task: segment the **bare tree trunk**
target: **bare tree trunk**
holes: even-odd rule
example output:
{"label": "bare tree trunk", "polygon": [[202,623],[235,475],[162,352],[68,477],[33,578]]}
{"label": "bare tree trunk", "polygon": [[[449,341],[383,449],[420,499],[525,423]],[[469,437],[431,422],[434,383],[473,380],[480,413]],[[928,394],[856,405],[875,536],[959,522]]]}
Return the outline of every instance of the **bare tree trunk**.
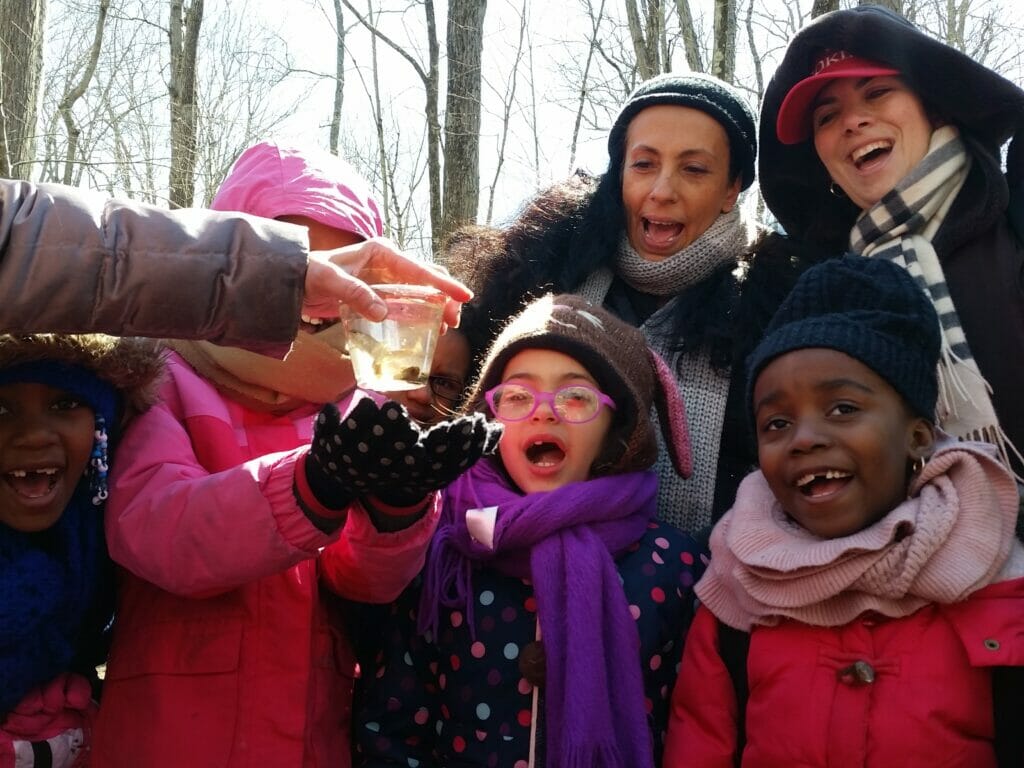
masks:
{"label": "bare tree trunk", "polygon": [[170,75],[168,83],[170,102],[171,162],[169,180],[169,201],[172,207],[189,207],[194,203],[197,144],[197,119],[198,115],[196,87],[198,43],[200,27],[203,19],[204,0],[190,0],[186,10],[184,0],[170,0],[169,36],[170,40]]}
{"label": "bare tree trunk", "polygon": [[681,27],[680,33],[683,40],[686,59],[690,70],[696,72],[703,72],[704,68],[694,26],[689,0],[676,0],[675,4]]}
{"label": "bare tree trunk", "polygon": [[523,51],[527,25],[527,0],[523,0],[520,13],[519,37],[514,61],[504,102],[504,107],[501,138],[499,145],[497,161],[492,183],[490,185],[485,223],[490,224],[492,219],[495,192],[504,163],[510,123],[512,106],[515,102],[515,95],[519,77],[519,67],[523,57]]}
{"label": "bare tree trunk", "polygon": [[714,45],[711,66],[711,74],[731,84],[734,80],[736,51],[735,41],[736,37],[736,0],[715,0],[714,9]]}
{"label": "bare tree trunk", "polygon": [[636,57],[637,70],[641,80],[647,80],[660,72],[659,41],[659,31],[665,26],[657,24],[661,17],[660,0],[647,0],[645,4],[645,13],[642,19],[635,0],[626,0],[627,21]]}
{"label": "bare tree trunk", "polygon": [[81,129],[75,122],[72,111],[75,104],[85,93],[94,75],[100,54],[109,4],[109,0],[100,0],[99,5],[94,36],[83,72],[79,80],[66,91],[58,106],[58,110],[66,127],[68,137],[62,181],[66,185],[72,185],[74,165],[79,161],[78,148]]}
{"label": "bare tree trunk", "polygon": [[903,14],[903,4],[901,0],[859,0],[859,5],[878,5],[889,9],[897,13]]}
{"label": "bare tree trunk", "polygon": [[811,18],[815,18],[828,12],[834,11],[839,9],[839,0],[814,0],[811,12]]}
{"label": "bare tree trunk", "polygon": [[344,65],[345,55],[345,32],[342,6],[340,0],[333,0],[336,23],[335,89],[331,117],[329,145],[330,151],[336,156],[339,152],[339,141],[345,79]]}
{"label": "bare tree trunk", "polygon": [[[393,230],[390,219],[391,211],[391,201],[394,177],[389,168],[389,162],[383,120],[383,109],[380,92],[379,77],[379,63],[376,36],[371,35],[371,65],[372,87],[371,97],[377,138],[379,170],[382,180],[383,198],[381,202],[383,210],[385,227],[388,232]],[[372,0],[368,0],[367,18],[373,21]]]}
{"label": "bare tree trunk", "polygon": [[46,0],[0,0],[0,176],[26,179],[30,178],[35,152],[36,126],[38,110]]}
{"label": "bare tree trunk", "polygon": [[427,25],[429,68],[424,80],[426,89],[427,144],[428,154],[428,175],[430,207],[431,236],[433,253],[441,252],[443,221],[442,186],[441,173],[441,131],[439,109],[439,47],[433,1],[424,0],[424,7]]}
{"label": "bare tree trunk", "polygon": [[481,64],[483,41],[483,24],[486,11],[486,0],[449,0],[447,29],[448,85],[446,108],[444,152],[444,211],[440,240],[462,225],[476,221],[479,199],[479,137],[481,117]]}
{"label": "bare tree trunk", "polygon": [[591,3],[587,3],[591,25],[591,37],[582,74],[579,97],[571,140],[570,150],[569,167],[570,172],[574,169],[579,133],[584,109],[586,105],[588,96],[588,79],[595,51],[598,45],[598,33],[604,14],[605,0],[601,0],[596,16],[593,13]]}

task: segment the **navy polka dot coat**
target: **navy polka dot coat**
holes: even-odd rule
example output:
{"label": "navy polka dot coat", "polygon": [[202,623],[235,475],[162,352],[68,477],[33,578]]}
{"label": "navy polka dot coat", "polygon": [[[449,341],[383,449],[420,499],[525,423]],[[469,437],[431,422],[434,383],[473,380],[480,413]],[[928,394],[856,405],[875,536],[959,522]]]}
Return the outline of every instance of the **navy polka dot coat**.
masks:
{"label": "navy polka dot coat", "polygon": [[[390,606],[347,606],[355,629],[361,669],[354,710],[354,766],[474,766],[526,768],[532,727],[533,688],[520,670],[520,654],[535,638],[537,621],[534,591],[528,582],[487,568],[473,571],[474,633],[469,632],[464,612],[441,608],[438,638],[424,637],[415,632],[421,580],[416,581]],[[638,626],[642,655],[628,662],[641,664],[656,764],[660,764],[670,695],[678,669],[683,641],[694,611],[693,587],[704,569],[704,553],[693,538],[664,523],[653,521],[644,537],[616,561],[631,612]],[[543,694],[538,701],[538,755],[543,756]]]}

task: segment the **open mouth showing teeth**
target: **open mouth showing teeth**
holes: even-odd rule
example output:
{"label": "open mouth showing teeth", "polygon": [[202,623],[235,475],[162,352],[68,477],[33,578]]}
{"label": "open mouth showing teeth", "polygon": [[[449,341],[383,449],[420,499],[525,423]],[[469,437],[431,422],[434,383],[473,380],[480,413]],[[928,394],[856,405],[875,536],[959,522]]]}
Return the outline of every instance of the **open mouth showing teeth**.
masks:
{"label": "open mouth showing teeth", "polygon": [[526,457],[528,461],[536,466],[543,467],[549,467],[554,466],[564,460],[565,454],[561,448],[552,442],[538,441],[529,446],[526,450]]}
{"label": "open mouth showing teeth", "polygon": [[14,470],[5,474],[4,478],[17,494],[27,498],[36,498],[44,496],[54,488],[59,478],[59,470],[55,468],[46,468],[38,470]]}
{"label": "open mouth showing teeth", "polygon": [[864,165],[882,157],[892,151],[892,143],[887,141],[878,141],[860,148],[853,153],[851,157],[855,165],[859,169]]}
{"label": "open mouth showing teeth", "polygon": [[300,330],[313,334],[323,330],[337,323],[337,319],[327,318],[315,318],[304,314],[300,316]]}
{"label": "open mouth showing teeth", "polygon": [[835,492],[847,484],[850,480],[852,473],[838,470],[828,470],[821,473],[803,475],[794,483],[802,494],[809,497],[815,497]]}
{"label": "open mouth showing teeth", "polygon": [[653,240],[660,241],[669,241],[679,236],[682,232],[684,227],[682,223],[673,221],[660,221],[644,218],[643,223],[644,232],[647,237]]}

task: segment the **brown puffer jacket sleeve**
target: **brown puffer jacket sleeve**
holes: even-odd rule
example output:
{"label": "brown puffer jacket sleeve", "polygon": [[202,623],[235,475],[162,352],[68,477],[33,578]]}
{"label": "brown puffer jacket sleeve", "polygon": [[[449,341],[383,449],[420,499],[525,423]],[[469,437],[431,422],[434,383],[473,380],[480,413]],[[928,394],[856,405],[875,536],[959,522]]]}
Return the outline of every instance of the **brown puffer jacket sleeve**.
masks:
{"label": "brown puffer jacket sleeve", "polygon": [[297,331],[307,260],[306,233],[301,227],[242,215],[199,210],[170,211],[125,201],[112,201],[99,195],[68,187],[0,179],[0,332],[103,332],[120,335],[203,339],[282,357]]}

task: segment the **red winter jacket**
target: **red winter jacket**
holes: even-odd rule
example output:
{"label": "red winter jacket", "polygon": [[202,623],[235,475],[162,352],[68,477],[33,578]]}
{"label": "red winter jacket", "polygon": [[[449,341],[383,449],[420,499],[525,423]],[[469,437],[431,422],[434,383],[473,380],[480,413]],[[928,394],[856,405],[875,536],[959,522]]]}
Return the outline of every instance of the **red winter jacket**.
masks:
{"label": "red winter jacket", "polygon": [[348,766],[354,655],[341,622],[328,608],[325,587],[355,601],[387,603],[395,599],[421,567],[437,518],[438,506],[406,531],[379,534],[362,508],[353,504],[340,534],[327,535],[313,526],[296,504],[293,492],[297,462],[307,453],[317,407],[312,405],[278,416],[251,410],[224,398],[179,357],[172,354],[162,402],[137,419],[125,434],[114,470],[106,527],[111,556],[124,567],[113,641],[95,735],[91,768],[344,768]]}
{"label": "red winter jacket", "polygon": [[[756,627],[751,634],[747,662],[749,689],[742,768],[797,767],[861,768],[903,766],[942,766],[946,768],[994,768],[992,684],[992,666],[1024,666],[1024,578],[985,587],[960,604],[927,606],[901,620],[868,615],[842,627],[815,627],[789,620],[775,627]],[[687,636],[681,672],[674,688],[664,767],[732,768],[735,764],[737,705],[732,681],[718,650],[718,620],[702,606]]]}

